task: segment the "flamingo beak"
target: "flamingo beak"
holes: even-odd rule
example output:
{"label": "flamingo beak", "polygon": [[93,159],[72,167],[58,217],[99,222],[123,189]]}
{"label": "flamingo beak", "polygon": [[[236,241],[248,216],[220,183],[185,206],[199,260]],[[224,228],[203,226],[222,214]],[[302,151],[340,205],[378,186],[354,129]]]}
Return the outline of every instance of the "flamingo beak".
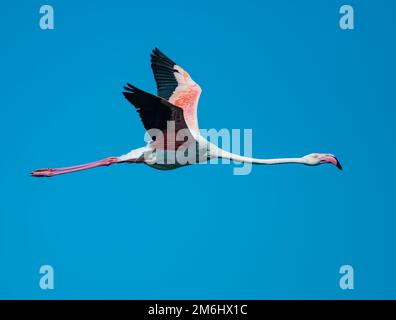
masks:
{"label": "flamingo beak", "polygon": [[336,167],[340,170],[342,170],[342,166],[339,161],[335,156],[334,158],[336,162]]}
{"label": "flamingo beak", "polygon": [[331,155],[324,157],[321,159],[324,163],[331,163],[336,166],[339,170],[342,170],[342,166],[339,161],[335,156],[329,156]]}

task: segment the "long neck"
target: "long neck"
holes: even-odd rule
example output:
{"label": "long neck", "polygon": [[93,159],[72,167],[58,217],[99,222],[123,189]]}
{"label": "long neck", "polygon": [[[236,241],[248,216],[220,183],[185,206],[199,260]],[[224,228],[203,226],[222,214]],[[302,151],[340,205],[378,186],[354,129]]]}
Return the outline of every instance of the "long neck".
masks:
{"label": "long neck", "polygon": [[280,158],[266,159],[262,159],[247,157],[231,153],[221,149],[219,149],[215,152],[214,156],[216,156],[220,158],[223,158],[232,160],[245,163],[259,164],[266,165],[287,164],[297,163],[298,164],[304,164],[305,160],[302,158]]}

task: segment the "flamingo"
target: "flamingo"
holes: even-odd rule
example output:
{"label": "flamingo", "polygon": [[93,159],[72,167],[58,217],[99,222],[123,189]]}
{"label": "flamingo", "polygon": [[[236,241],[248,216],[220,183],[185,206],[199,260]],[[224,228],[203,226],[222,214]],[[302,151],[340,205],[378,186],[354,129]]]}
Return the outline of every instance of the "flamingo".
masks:
{"label": "flamingo", "polygon": [[[146,146],[131,151],[121,156],[114,156],[90,163],[67,167],[38,169],[30,173],[34,177],[49,177],[84,170],[101,166],[123,163],[143,163],[157,169],[168,170],[195,163],[205,162],[215,158],[222,158],[244,163],[265,165],[288,164],[301,164],[312,166],[329,163],[335,165],[338,169],[342,170],[341,164],[333,154],[325,153],[312,153],[301,157],[268,159],[246,157],[226,151],[211,143],[201,135],[198,124],[197,113],[198,104],[201,93],[201,88],[190,76],[187,72],[169,58],[156,47],[151,54],[151,65],[157,88],[157,95],[153,95],[127,83],[123,95],[136,109],[140,116],[144,126],[151,137]],[[187,148],[192,146],[198,152],[199,156],[194,155],[186,161],[179,161],[177,155],[185,154]],[[173,135],[184,131],[184,137],[183,141],[168,140],[171,132],[169,125],[173,121]],[[168,154],[173,152],[177,156],[172,158]],[[188,145],[182,148],[182,142]],[[159,139],[161,132],[164,136]]]}

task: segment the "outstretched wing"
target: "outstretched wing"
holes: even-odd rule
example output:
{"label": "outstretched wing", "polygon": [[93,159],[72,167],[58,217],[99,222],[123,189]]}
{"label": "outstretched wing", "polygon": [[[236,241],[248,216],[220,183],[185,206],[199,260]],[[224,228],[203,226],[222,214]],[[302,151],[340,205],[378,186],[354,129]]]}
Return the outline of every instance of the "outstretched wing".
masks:
{"label": "outstretched wing", "polygon": [[151,54],[151,65],[157,85],[158,95],[159,96],[167,100],[174,105],[183,109],[187,125],[194,130],[198,130],[197,109],[199,99],[201,92],[201,88],[192,79],[189,74],[164,54],[156,47]]}
{"label": "outstretched wing", "polygon": [[[145,128],[154,139],[159,137],[152,135],[151,129],[160,129],[163,133],[164,137],[166,137],[170,128],[174,128],[175,132],[174,131],[175,136],[181,129],[185,129],[185,136],[193,140],[193,136],[190,131],[186,123],[183,110],[164,99],[146,92],[128,83],[124,88],[126,91],[122,93],[128,101],[135,107],[139,114]],[[173,121],[172,124],[168,124],[168,121]]]}
{"label": "outstretched wing", "polygon": [[175,74],[178,71],[175,69],[176,63],[174,62],[166,56],[159,50],[156,47],[151,54],[151,66],[153,71],[157,86],[157,95],[165,99],[169,100],[173,93],[176,89],[178,85]]}

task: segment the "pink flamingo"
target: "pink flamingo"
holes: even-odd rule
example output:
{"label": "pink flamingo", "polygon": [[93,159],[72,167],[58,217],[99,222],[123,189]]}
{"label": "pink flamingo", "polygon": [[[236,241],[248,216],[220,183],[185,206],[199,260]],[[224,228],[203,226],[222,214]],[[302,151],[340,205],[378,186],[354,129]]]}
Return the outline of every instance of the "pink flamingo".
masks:
{"label": "pink flamingo", "polygon": [[[341,164],[333,154],[313,153],[302,157],[270,159],[260,159],[247,157],[231,153],[221,149],[208,141],[200,134],[197,117],[197,109],[201,88],[193,80],[187,72],[156,48],[151,55],[151,65],[157,85],[157,96],[143,91],[130,84],[124,87],[124,96],[137,109],[145,128],[153,139],[144,147],[133,150],[126,154],[116,157],[109,157],[102,160],[80,165],[60,168],[37,169],[30,174],[35,177],[49,177],[84,170],[101,166],[107,166],[118,163],[143,163],[158,169],[174,169],[189,164],[207,161],[214,158],[224,158],[240,162],[268,165],[296,163],[312,166],[328,163],[333,164],[341,170]],[[183,131],[187,141],[187,147],[193,146],[199,156],[195,154],[186,161],[180,161],[178,155],[186,152],[186,145],[183,149],[181,143],[174,139],[169,142],[170,130],[168,124],[173,121],[173,135]],[[164,137],[157,139],[160,135],[154,129],[160,130]],[[168,152],[174,152],[177,156],[169,157]],[[171,157],[173,161],[165,160]]]}

